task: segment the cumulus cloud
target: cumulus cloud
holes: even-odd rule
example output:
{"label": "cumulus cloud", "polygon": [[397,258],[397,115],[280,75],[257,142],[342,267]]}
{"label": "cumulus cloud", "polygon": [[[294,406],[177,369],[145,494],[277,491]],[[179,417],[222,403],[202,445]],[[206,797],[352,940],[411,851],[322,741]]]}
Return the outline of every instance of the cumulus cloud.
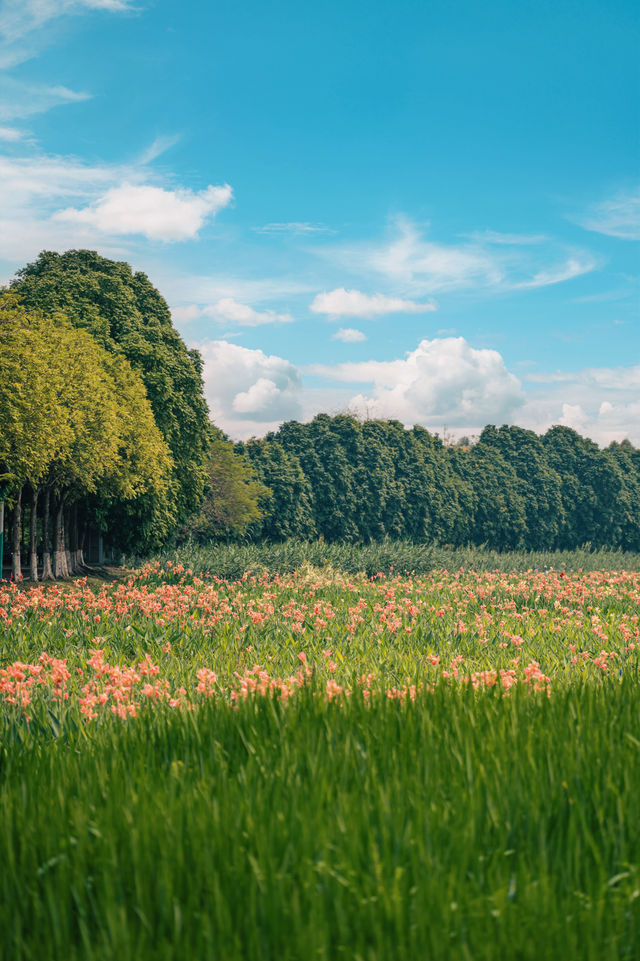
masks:
{"label": "cumulus cloud", "polygon": [[477,427],[489,422],[505,422],[511,420],[525,400],[520,381],[508,371],[501,355],[495,350],[473,348],[463,337],[423,341],[403,359],[339,364],[333,368],[316,366],[311,368],[312,372],[345,382],[371,384],[373,390],[353,396],[350,406],[357,411],[366,411],[369,416],[400,419],[405,424],[419,423],[429,426],[454,426]]}
{"label": "cumulus cloud", "polygon": [[600,444],[605,444],[627,438],[636,446],[640,446],[640,365],[614,368],[587,368],[572,372],[559,371],[551,373],[529,373],[525,380],[531,385],[526,405],[522,411],[522,423],[542,432],[554,423],[571,427]]}
{"label": "cumulus cloud", "polygon": [[636,240],[640,239],[640,188],[632,192],[619,194],[612,198],[592,206],[585,217],[579,223],[588,230],[623,239]]}
{"label": "cumulus cloud", "polygon": [[142,234],[150,239],[171,242],[196,238],[205,221],[213,217],[231,202],[233,195],[230,185],[210,186],[199,192],[184,189],[170,190],[150,185],[137,185],[126,183],[111,189],[100,199],[88,207],[81,209],[69,208],[56,213],[55,219],[74,223],[90,225],[101,233],[111,235]]}
{"label": "cumulus cloud", "polygon": [[[286,359],[219,340],[200,345],[204,360],[205,390],[215,422],[235,438],[263,434],[289,419],[310,420],[318,411],[335,412],[348,409],[361,416],[397,419],[409,426],[418,423],[436,432],[445,427],[455,436],[476,433],[488,423],[515,423],[542,433],[555,423],[570,426],[602,445],[627,437],[640,447],[640,367],[592,368],[573,372],[527,373],[523,383],[508,370],[499,351],[473,348],[463,337],[423,340],[415,349],[397,360],[310,366],[303,372],[322,380],[315,388],[304,387],[300,370]],[[354,384],[367,385],[359,394],[354,392]]]}
{"label": "cumulus cloud", "polygon": [[365,334],[360,330],[352,328],[341,328],[332,335],[332,339],[341,341],[345,343],[356,343],[365,341],[367,339]]}
{"label": "cumulus cloud", "polygon": [[222,340],[208,342],[199,346],[204,362],[205,391],[214,422],[234,436],[247,436],[259,430],[263,432],[288,419],[302,417],[302,380],[299,370],[288,361],[276,355],[267,355],[262,350],[242,347]]}
{"label": "cumulus cloud", "polygon": [[356,290],[347,290],[343,287],[321,293],[316,296],[310,306],[311,312],[324,314],[335,318],[343,316],[366,318],[372,318],[393,313],[422,313],[436,310],[436,306],[431,303],[417,303],[411,300],[387,296],[380,293],[368,295]]}

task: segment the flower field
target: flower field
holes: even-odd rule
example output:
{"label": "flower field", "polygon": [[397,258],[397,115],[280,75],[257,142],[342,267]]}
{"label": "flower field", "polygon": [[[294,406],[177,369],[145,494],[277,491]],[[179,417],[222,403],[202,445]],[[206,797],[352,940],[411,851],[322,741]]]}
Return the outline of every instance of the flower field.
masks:
{"label": "flower field", "polygon": [[306,567],[289,574],[248,573],[233,581],[157,560],[122,582],[95,587],[85,581],[28,589],[0,586],[0,864],[0,956],[10,958],[156,958],[267,959],[562,958],[633,959],[640,953],[640,577],[639,571],[450,571],[372,576]]}

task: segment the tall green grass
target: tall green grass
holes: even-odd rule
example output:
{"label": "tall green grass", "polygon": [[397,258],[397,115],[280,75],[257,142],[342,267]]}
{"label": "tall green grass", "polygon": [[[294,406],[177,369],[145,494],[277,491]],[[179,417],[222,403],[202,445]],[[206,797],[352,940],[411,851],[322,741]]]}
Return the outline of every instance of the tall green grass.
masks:
{"label": "tall green grass", "polygon": [[0,757],[0,957],[13,961],[188,959],[298,961],[302,959],[388,961],[427,959],[582,959],[592,961],[632,961],[640,954],[640,748],[637,683],[610,681],[558,688],[551,698],[515,691],[511,697],[442,687],[406,706],[380,698],[367,706],[359,695],[341,703],[328,703],[309,690],[285,706],[268,699],[242,703],[237,711],[216,700],[185,716],[162,711],[123,725],[114,719],[98,727],[90,737],[72,721],[60,729],[5,720]]}
{"label": "tall green grass", "polygon": [[[192,569],[195,574],[211,572],[225,578],[236,579],[248,570],[255,572],[265,570],[275,573],[290,573],[307,563],[317,567],[329,567],[347,573],[365,572],[369,577],[378,573],[401,572],[426,573],[435,569],[499,570],[504,572],[533,569],[581,570],[640,570],[640,555],[606,550],[592,550],[588,547],[573,551],[531,552],[512,552],[500,553],[479,548],[448,548],[430,544],[423,545],[400,541],[387,541],[365,545],[331,544],[316,540],[311,542],[289,541],[279,544],[252,544],[248,545],[220,544],[200,545],[189,543],[161,555],[162,560],[171,560]],[[142,559],[132,557],[123,559],[126,565],[137,566]]]}

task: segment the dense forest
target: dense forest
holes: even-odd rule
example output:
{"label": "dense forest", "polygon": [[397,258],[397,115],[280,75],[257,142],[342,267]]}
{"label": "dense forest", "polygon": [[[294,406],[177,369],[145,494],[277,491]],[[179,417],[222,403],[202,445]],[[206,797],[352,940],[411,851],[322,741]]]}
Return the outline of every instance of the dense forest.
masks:
{"label": "dense forest", "polygon": [[501,551],[569,549],[583,545],[640,551],[640,452],[626,440],[603,449],[567,427],[554,426],[543,437],[518,427],[486,427],[476,443],[447,443],[418,425],[408,430],[397,421],[360,421],[350,415],[319,415],[310,423],[289,422],[265,437],[234,445],[212,424],[204,397],[200,354],[188,349],[173,326],[168,305],[146,276],[88,250],[46,253],[20,271],[11,285],[0,293],[0,499],[10,510],[10,535],[5,546],[15,579],[21,576],[26,551],[31,578],[65,577],[83,568],[87,532],[100,531],[113,549],[141,554],[184,539],[264,541],[323,538],[326,542],[368,543],[390,538],[455,546],[482,545]]}

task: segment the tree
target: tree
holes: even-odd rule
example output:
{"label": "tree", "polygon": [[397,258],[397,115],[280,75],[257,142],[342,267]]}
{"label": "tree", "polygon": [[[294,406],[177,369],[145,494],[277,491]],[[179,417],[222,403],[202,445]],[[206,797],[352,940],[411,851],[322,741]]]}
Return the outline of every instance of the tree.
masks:
{"label": "tree", "polygon": [[235,451],[233,446],[219,431],[212,440],[208,468],[208,479],[200,515],[186,527],[186,531],[193,534],[200,540],[234,540],[245,534],[253,524],[257,524],[263,517],[262,506],[270,500],[271,491],[257,479],[256,472],[247,457]]}
{"label": "tree", "polygon": [[[166,501],[172,463],[168,449],[155,423],[143,384],[124,358],[111,355],[86,332],[72,327],[61,314],[49,319],[38,311],[29,314],[11,295],[0,298],[0,473],[11,482],[14,501],[14,576],[20,576],[19,532],[22,491],[26,484],[45,491],[44,576],[50,573],[48,520],[51,497],[55,522],[54,573],[65,577],[78,559],[69,557],[65,537],[65,512],[79,503],[86,507],[88,494],[100,499],[134,500],[152,491],[158,501]],[[33,499],[31,522],[34,529],[37,498]]]}
{"label": "tree", "polygon": [[312,539],[316,534],[312,505],[313,497],[311,487],[296,455],[285,450],[274,434],[270,433],[261,440],[253,439],[244,444],[236,444],[236,451],[246,455],[259,479],[270,492],[268,500],[262,507],[264,514],[261,520],[251,525],[247,533],[255,540],[263,539],[277,543],[289,538]]}
{"label": "tree", "polygon": [[[28,310],[39,309],[48,313],[63,311],[72,325],[89,333],[106,351],[126,358],[134,371],[140,375],[157,425],[170,450],[172,462],[166,509],[178,524],[200,509],[205,486],[211,430],[207,406],[203,395],[202,364],[197,352],[188,350],[173,325],[168,305],[143,273],[133,273],[128,264],[109,260],[89,250],[72,250],[63,254],[42,252],[36,261],[19,271],[11,286]],[[167,534],[166,516],[149,519],[148,511],[159,506],[151,498],[138,498],[121,502],[117,510],[120,543],[124,546],[134,545],[141,550],[157,546]]]}
{"label": "tree", "polygon": [[563,520],[563,510],[560,475],[550,466],[542,439],[532,431],[515,426],[503,426],[498,429],[492,426],[484,427],[478,444],[492,447],[498,451],[514,471],[517,479],[515,486],[524,503],[526,527],[527,531],[524,546],[530,550],[548,549],[557,545]]}

